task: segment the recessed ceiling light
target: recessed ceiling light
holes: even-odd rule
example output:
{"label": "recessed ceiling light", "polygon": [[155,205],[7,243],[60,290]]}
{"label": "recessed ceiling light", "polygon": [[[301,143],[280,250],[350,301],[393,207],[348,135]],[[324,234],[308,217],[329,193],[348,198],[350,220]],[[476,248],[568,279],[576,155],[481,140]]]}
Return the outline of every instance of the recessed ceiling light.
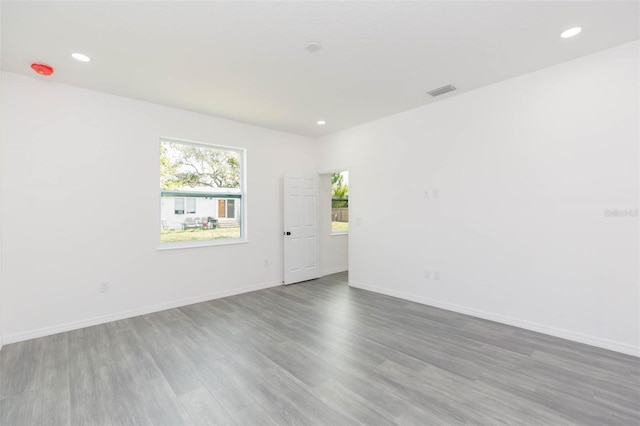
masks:
{"label": "recessed ceiling light", "polygon": [[582,28],[580,27],[572,27],[562,32],[560,36],[563,38],[568,38],[573,37],[579,34],[582,30]]}
{"label": "recessed ceiling light", "polygon": [[321,50],[322,46],[319,42],[315,41],[311,41],[305,44],[305,48],[308,52],[312,52],[313,53],[318,51]]}
{"label": "recessed ceiling light", "polygon": [[87,62],[91,61],[91,58],[81,53],[72,53],[71,57],[72,56],[75,59],[82,62]]}
{"label": "recessed ceiling light", "polygon": [[326,121],[324,120],[318,120],[317,123],[319,125],[325,125],[326,123]]}

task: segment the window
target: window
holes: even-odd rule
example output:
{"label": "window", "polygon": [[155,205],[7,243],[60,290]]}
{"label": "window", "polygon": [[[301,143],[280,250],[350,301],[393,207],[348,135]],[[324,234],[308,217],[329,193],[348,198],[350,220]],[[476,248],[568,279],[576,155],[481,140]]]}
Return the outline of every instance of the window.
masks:
{"label": "window", "polygon": [[186,212],[189,214],[196,214],[196,198],[174,198],[174,214],[180,215],[185,213],[185,199],[186,201]]}
{"label": "window", "polygon": [[196,212],[196,199],[194,198],[187,198],[186,201],[186,206],[187,214],[195,214]]}
{"label": "window", "polygon": [[160,141],[160,211],[161,221],[160,238],[161,244],[169,246],[198,245],[243,239],[245,234],[243,227],[244,173],[244,151],[239,149],[164,139]]}
{"label": "window", "polygon": [[349,191],[348,182],[348,171],[343,171],[341,172],[333,173],[331,176],[331,187],[332,197],[331,214],[332,234],[339,234],[348,233],[349,227],[349,202],[348,195]]}
{"label": "window", "polygon": [[175,198],[174,201],[174,214],[179,215],[185,214],[184,213],[184,208],[185,210],[184,203],[185,198]]}

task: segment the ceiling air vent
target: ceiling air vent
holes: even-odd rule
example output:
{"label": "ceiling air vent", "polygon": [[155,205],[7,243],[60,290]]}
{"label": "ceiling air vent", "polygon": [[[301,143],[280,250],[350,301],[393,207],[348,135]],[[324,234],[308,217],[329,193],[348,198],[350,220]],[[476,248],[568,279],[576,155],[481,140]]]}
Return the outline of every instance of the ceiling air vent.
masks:
{"label": "ceiling air vent", "polygon": [[433,97],[436,97],[449,92],[456,90],[456,89],[457,88],[452,85],[447,85],[430,91],[427,93]]}

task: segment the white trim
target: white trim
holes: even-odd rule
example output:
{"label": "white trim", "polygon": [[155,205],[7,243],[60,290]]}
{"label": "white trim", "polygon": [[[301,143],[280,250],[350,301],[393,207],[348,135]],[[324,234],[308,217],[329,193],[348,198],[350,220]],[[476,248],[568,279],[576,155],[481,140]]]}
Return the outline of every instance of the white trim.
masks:
{"label": "white trim", "polygon": [[340,267],[331,269],[324,271],[323,272],[322,277],[333,274],[344,272],[348,271],[348,266],[343,266],[345,267]]}
{"label": "white trim", "polygon": [[351,166],[344,166],[346,167],[342,167],[326,169],[318,171],[318,174],[321,175],[331,174],[344,171],[350,171]]}
{"label": "white trim", "polygon": [[278,280],[272,282],[264,283],[210,294],[146,307],[91,318],[38,329],[4,336],[4,344],[9,344],[69,331],[106,323],[179,307],[212,300],[227,297],[282,285]]}
{"label": "white trim", "polygon": [[334,232],[331,232],[330,236],[338,236],[349,235],[349,231],[338,231]]}
{"label": "white trim", "polygon": [[635,347],[631,345],[563,329],[493,313],[455,304],[422,297],[375,286],[350,281],[349,286],[356,288],[370,291],[439,308],[497,322],[569,340],[618,352],[636,357],[640,357],[640,347]]}
{"label": "white trim", "polygon": [[174,242],[170,242],[162,243],[162,245],[156,247],[156,251],[160,251],[180,249],[197,248],[203,247],[220,246],[239,244],[244,244],[249,242],[248,239],[242,238],[230,238],[228,239],[217,239],[194,241]]}
{"label": "white trim", "polygon": [[186,139],[170,137],[159,137],[160,142],[165,142],[183,144],[192,146],[212,148],[221,148],[221,150],[233,151],[241,154],[247,150],[245,148],[241,148],[222,145],[214,143],[190,140]]}

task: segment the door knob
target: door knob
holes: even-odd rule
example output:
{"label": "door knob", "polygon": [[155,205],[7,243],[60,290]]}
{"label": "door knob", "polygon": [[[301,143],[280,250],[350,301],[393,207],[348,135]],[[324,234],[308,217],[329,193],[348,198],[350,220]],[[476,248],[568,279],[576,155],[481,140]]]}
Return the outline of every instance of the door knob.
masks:
{"label": "door knob", "polygon": [[288,231],[284,234],[288,236],[291,235],[291,232]]}

